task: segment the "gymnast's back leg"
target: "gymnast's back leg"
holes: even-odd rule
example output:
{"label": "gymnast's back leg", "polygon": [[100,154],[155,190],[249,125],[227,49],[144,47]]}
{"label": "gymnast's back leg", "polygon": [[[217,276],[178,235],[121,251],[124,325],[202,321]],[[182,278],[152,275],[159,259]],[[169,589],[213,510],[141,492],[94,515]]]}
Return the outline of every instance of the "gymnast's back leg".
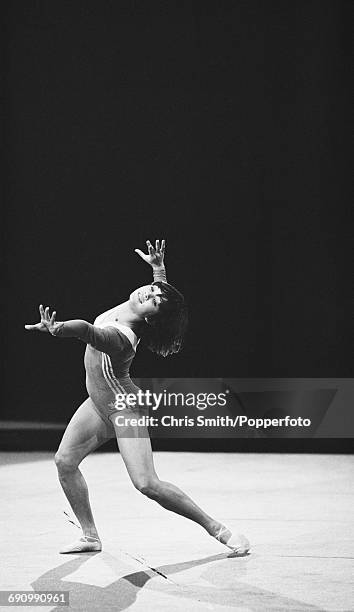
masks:
{"label": "gymnast's back leg", "polygon": [[[241,534],[235,535],[224,525],[207,514],[188,496],[180,489],[172,483],[160,480],[156,473],[153,461],[153,456],[150,439],[147,427],[129,424],[125,427],[115,424],[114,415],[109,418],[114,425],[120,452],[131,480],[136,489],[168,510],[183,516],[199,524],[213,537],[224,544],[236,554],[241,556],[247,553],[250,547],[248,540]],[[123,410],[120,414],[125,416],[125,423],[136,416],[133,411]]]}
{"label": "gymnast's back leg", "polygon": [[67,498],[83,530],[83,538],[72,545],[63,548],[60,552],[64,553],[77,552],[85,552],[101,550],[101,544],[90,506],[87,484],[78,466],[85,457],[105,442],[110,437],[109,428],[96,411],[90,398],[87,398],[80,406],[74,414],[65,431],[55,458],[60,483]]}

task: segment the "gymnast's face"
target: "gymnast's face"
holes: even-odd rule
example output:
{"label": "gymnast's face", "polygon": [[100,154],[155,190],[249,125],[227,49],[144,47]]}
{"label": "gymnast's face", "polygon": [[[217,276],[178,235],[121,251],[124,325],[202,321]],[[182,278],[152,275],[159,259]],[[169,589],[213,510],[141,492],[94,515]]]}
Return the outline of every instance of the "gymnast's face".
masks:
{"label": "gymnast's face", "polygon": [[163,298],[161,289],[155,285],[147,285],[138,288],[130,294],[129,301],[131,307],[134,313],[139,315],[143,318],[156,315],[159,311],[160,305]]}

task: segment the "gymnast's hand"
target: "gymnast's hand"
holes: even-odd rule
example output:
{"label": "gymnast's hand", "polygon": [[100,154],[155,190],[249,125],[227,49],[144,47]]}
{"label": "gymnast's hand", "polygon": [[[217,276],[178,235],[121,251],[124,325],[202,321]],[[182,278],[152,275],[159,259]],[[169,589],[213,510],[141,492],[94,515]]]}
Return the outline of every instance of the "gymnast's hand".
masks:
{"label": "gymnast's hand", "polygon": [[143,253],[140,249],[135,249],[135,252],[147,263],[152,266],[153,269],[164,268],[165,239],[161,241],[161,248],[160,245],[160,241],[156,239],[155,249],[148,239],[146,242],[148,249],[148,254]]}
{"label": "gymnast's hand", "polygon": [[25,325],[25,329],[31,331],[36,331],[50,333],[55,336],[57,332],[61,327],[63,323],[56,322],[55,317],[56,319],[56,311],[54,311],[50,317],[49,312],[49,308],[48,306],[44,309],[42,305],[39,305],[39,311],[41,320],[39,323],[30,325]]}

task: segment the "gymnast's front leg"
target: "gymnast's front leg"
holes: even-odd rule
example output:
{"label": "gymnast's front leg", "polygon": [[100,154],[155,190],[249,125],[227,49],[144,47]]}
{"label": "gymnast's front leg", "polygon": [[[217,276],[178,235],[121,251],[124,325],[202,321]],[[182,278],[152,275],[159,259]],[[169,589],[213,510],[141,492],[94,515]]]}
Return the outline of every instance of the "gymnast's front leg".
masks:
{"label": "gymnast's front leg", "polygon": [[82,537],[76,541],[64,547],[59,552],[64,553],[96,552],[101,550],[102,546],[94,520],[90,504],[87,484],[79,468],[80,463],[87,455],[95,450],[107,440],[107,426],[94,409],[92,400],[88,397],[74,414],[65,431],[62,440],[55,456],[55,461],[61,486],[82,528]]}

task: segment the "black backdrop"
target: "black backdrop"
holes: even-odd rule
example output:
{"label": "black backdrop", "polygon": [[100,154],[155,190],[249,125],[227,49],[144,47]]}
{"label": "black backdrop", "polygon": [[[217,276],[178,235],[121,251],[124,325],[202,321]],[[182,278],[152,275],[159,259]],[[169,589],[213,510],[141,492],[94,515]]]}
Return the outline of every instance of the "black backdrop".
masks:
{"label": "black backdrop", "polygon": [[352,223],[349,195],[350,160],[348,155],[350,2],[328,1],[145,2],[141,1],[45,2],[31,0],[3,3],[6,51],[5,62],[6,205],[3,242],[6,266],[4,331],[6,349],[3,418],[65,421],[85,396],[82,343],[24,332],[24,323],[36,322],[39,302],[57,309],[59,319],[80,317],[91,321],[100,312],[124,300],[132,289],[150,280],[150,270],[132,250],[143,247],[146,239],[165,238],[167,242],[168,279],[185,293],[191,306],[191,322],[185,351],[169,359],[157,358],[141,346],[134,363],[133,376],[318,377],[351,376],[351,304],[349,299]]}

